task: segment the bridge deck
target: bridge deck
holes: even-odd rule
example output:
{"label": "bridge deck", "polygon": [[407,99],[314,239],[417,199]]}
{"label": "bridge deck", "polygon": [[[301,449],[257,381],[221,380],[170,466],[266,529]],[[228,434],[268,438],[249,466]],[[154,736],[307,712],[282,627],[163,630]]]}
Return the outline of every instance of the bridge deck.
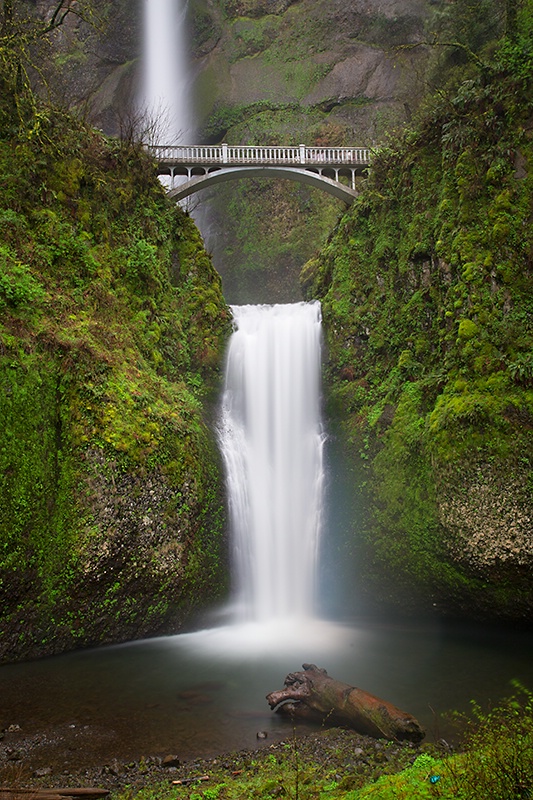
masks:
{"label": "bridge deck", "polygon": [[167,168],[181,165],[191,167],[195,165],[210,166],[235,166],[239,165],[316,167],[321,168],[330,166],[334,168],[360,168],[368,166],[370,158],[370,149],[362,147],[308,147],[304,145],[294,147],[232,146],[223,144],[218,146],[205,145],[199,146],[149,146],[149,151],[158,162],[160,168]]}

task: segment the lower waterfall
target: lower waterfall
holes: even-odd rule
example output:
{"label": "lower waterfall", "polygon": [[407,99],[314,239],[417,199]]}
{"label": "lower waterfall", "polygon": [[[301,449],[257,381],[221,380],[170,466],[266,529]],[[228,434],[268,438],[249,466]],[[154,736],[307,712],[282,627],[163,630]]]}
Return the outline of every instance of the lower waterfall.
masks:
{"label": "lower waterfall", "polygon": [[226,470],[232,544],[236,609],[236,621],[264,622],[313,617],[315,601],[315,580],[324,486],[323,451],[324,438],[320,414],[321,318],[320,303],[301,303],[286,305],[233,306],[235,329],[229,344],[219,437]]}

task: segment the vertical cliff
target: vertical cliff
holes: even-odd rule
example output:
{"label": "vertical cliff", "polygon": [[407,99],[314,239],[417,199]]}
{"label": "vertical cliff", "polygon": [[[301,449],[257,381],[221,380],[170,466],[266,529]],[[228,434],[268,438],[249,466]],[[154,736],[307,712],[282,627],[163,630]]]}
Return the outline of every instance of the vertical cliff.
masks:
{"label": "vertical cliff", "polygon": [[[370,145],[380,141],[410,118],[424,92],[429,58],[426,47],[401,47],[424,39],[424,29],[430,6],[424,0],[373,2],[358,0],[325,3],[314,0],[295,2],[217,2],[213,0],[195,0],[190,11],[196,34],[195,94],[202,139],[207,141],[251,144]],[[204,228],[229,298],[239,302],[295,299],[300,295],[296,279],[300,267],[323,241],[344,205],[313,190],[285,181],[246,180],[201,195],[209,223]]]}
{"label": "vertical cliff", "polygon": [[216,382],[230,317],[221,294],[221,286],[192,221],[165,197],[148,156],[131,144],[104,138],[59,110],[41,104],[15,79],[17,74],[3,71],[0,107],[0,416],[3,425],[0,443],[0,660],[32,657],[70,648],[178,630],[191,611],[225,589],[223,506],[215,441],[205,422],[205,408]]}
{"label": "vertical cliff", "polygon": [[526,621],[531,617],[532,523],[533,392],[532,241],[530,220],[533,211],[532,82],[531,2],[522,3],[515,27],[487,60],[483,55],[456,93],[432,100],[416,128],[375,156],[368,185],[319,255],[306,266],[304,280],[310,295],[322,298],[330,358],[329,370],[334,406],[343,417],[345,436],[363,481],[367,514],[364,526],[366,570],[374,575],[373,591],[400,606]]}

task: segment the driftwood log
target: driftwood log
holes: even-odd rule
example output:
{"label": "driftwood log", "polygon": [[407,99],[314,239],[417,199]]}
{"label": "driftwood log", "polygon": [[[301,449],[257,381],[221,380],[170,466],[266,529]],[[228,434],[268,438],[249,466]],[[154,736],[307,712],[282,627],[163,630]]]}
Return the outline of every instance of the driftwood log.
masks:
{"label": "driftwood log", "polygon": [[26,800],[30,797],[30,800],[68,800],[68,798],[81,798],[84,800],[98,800],[110,794],[109,790],[91,787],[69,788],[52,788],[48,789],[39,787],[35,788],[0,787],[0,800]]}
{"label": "driftwood log", "polygon": [[285,680],[285,689],[267,694],[267,700],[271,708],[298,718],[312,719],[333,724],[346,725],[365,735],[392,740],[409,740],[418,743],[426,734],[416,719],[387,702],[364,691],[331,678],[326,671],[312,664],[303,664],[303,672],[290,673]]}

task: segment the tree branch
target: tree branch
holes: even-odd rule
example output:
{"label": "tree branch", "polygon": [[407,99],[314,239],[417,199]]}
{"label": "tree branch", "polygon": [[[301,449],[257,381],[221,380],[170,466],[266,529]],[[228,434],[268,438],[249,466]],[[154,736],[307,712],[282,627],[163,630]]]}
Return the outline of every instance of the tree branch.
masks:
{"label": "tree branch", "polygon": [[56,7],[48,24],[43,30],[42,33],[44,35],[54,30],[62,25],[66,17],[72,10],[72,6],[77,0],[67,0],[66,5],[65,4],[65,0],[60,0]]}

